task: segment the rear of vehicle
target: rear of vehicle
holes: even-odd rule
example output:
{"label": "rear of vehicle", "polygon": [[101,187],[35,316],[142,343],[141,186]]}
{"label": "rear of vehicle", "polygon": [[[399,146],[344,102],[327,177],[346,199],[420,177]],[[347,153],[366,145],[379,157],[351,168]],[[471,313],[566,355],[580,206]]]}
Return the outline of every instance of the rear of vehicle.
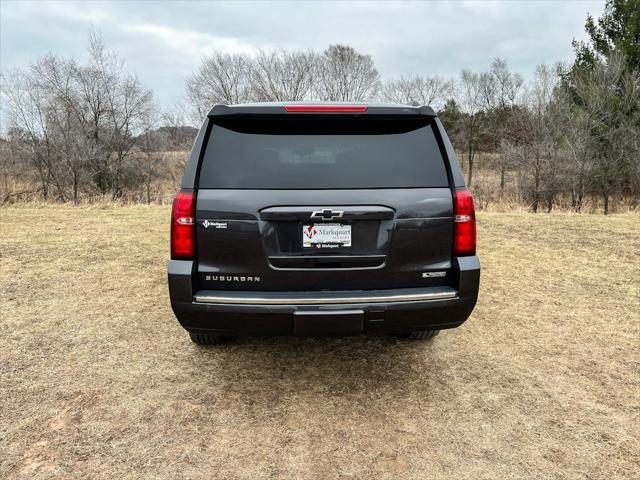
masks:
{"label": "rear of vehicle", "polygon": [[311,335],[372,333],[407,334],[426,339],[440,329],[459,326],[468,318],[477,300],[480,267],[475,251],[475,218],[472,200],[443,127],[429,106],[253,104],[214,107],[199,132],[173,208],[169,286],[172,307],[180,323],[198,343],[215,343],[220,336],[267,334]]}

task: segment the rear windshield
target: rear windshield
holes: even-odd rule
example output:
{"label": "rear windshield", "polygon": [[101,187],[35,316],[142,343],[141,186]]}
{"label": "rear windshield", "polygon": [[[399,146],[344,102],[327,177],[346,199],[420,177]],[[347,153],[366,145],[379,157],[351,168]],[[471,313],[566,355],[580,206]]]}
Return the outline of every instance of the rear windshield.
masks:
{"label": "rear windshield", "polygon": [[213,126],[202,164],[199,180],[199,188],[258,189],[342,189],[444,187],[448,186],[448,179],[443,159],[431,125],[426,121],[396,119],[383,121],[379,120],[308,119],[298,117],[297,121],[272,119],[219,121]]}

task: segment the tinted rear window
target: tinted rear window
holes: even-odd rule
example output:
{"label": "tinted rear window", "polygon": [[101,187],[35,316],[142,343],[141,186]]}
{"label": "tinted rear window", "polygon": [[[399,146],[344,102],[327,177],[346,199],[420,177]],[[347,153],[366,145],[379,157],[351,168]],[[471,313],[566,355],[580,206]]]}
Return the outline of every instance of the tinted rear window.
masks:
{"label": "tinted rear window", "polygon": [[219,121],[213,126],[202,164],[199,183],[200,188],[277,189],[337,189],[445,187],[449,184],[443,159],[431,125],[424,121],[395,119],[386,121],[376,120],[311,119],[298,117],[296,121],[271,119]]}

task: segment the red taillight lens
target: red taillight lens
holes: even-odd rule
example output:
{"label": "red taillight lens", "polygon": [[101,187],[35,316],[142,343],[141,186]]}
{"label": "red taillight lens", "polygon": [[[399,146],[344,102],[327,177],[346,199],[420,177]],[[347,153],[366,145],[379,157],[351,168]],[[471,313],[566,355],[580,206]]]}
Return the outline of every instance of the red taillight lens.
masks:
{"label": "red taillight lens", "polygon": [[329,113],[334,112],[355,113],[368,111],[368,106],[364,105],[285,105],[284,108],[286,112],[325,112]]}
{"label": "red taillight lens", "polygon": [[455,189],[453,194],[454,208],[454,238],[453,251],[454,255],[459,256],[475,255],[476,251],[476,226],[474,202],[470,191],[466,188]]}
{"label": "red taillight lens", "polygon": [[193,259],[195,255],[195,195],[191,192],[179,192],[174,199],[172,207],[171,234],[171,259]]}

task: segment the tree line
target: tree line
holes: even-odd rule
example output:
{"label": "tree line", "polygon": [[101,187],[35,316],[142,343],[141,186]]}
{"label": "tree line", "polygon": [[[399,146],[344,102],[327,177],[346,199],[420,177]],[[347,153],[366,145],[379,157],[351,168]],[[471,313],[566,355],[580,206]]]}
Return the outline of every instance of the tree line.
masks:
{"label": "tree line", "polygon": [[[151,200],[150,186],[152,179],[158,176],[161,159],[156,153],[161,144],[167,149],[184,149],[192,139],[192,132],[184,132],[182,117],[175,113],[161,114],[154,104],[151,90],[145,87],[136,76],[126,72],[124,61],[106,48],[100,35],[93,31],[89,37],[89,60],[86,64],[49,54],[39,59],[28,68],[3,74],[2,93],[9,124],[0,141],[0,164],[5,202],[17,197],[37,194],[42,198],[77,204],[81,194],[117,199],[142,187],[147,187],[147,201]],[[158,133],[157,128],[161,123],[163,127]]]}
{"label": "tree line", "polygon": [[8,122],[0,140],[0,187],[4,202],[23,197],[78,202],[82,196],[150,202],[158,199],[161,184],[175,190],[187,149],[194,138],[197,127],[214,103],[239,103],[259,101],[311,101],[384,102],[432,105],[438,112],[452,140],[480,208],[504,200],[526,205],[534,212],[560,205],[582,212],[586,200],[596,201],[607,214],[614,198],[636,208],[640,194],[640,2],[636,0],[609,0],[600,19],[587,18],[588,43],[574,42],[575,60],[571,65],[539,65],[529,80],[510,69],[506,60],[498,57],[482,72],[463,70],[457,79],[419,74],[383,80],[372,58],[347,45],[332,45],[323,51],[263,50],[254,55],[215,52],[203,59],[199,68],[186,78],[184,106],[162,113],[154,103],[152,92],[126,70],[126,62],[106,48],[100,35],[92,31],[89,38],[89,61],[83,64],[50,53],[27,68],[2,74],[2,98]]}

